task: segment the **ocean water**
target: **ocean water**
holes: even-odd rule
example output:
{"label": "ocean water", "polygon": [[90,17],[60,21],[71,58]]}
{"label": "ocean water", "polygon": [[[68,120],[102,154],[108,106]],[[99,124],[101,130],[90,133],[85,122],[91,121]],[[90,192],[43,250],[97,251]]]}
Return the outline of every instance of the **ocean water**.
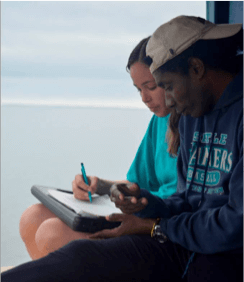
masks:
{"label": "ocean water", "polygon": [[71,183],[75,175],[80,173],[80,162],[85,163],[87,175],[95,175],[106,179],[117,180],[125,179],[127,171],[132,161],[152,115],[147,109],[129,108],[106,108],[50,106],[10,105],[2,105],[1,110],[1,266],[16,265],[31,260],[19,235],[19,220],[21,215],[28,206],[38,202],[36,198],[32,196],[30,189],[33,184],[39,184],[71,190]]}

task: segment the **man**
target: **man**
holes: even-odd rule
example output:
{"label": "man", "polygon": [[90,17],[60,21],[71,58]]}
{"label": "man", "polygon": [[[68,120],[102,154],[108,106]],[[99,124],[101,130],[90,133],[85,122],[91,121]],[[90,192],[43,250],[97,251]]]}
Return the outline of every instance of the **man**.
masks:
{"label": "man", "polygon": [[[235,55],[238,49],[243,49],[242,25],[216,25],[199,18],[183,16],[174,19],[158,28],[152,36],[147,46],[147,55],[152,59],[151,71],[158,85],[166,90],[166,105],[182,114],[179,127],[181,139],[180,152],[178,159],[178,192],[167,199],[163,200],[134,185],[129,188],[118,186],[112,188],[111,197],[126,215],[111,215],[108,220],[122,220],[121,226],[113,230],[105,230],[92,235],[91,238],[116,237],[105,240],[77,240],[39,260],[22,265],[3,274],[2,281],[17,281],[19,274],[24,281],[151,281],[159,279],[163,281],[209,281],[242,281],[242,262],[243,190],[242,157],[243,151],[243,121],[242,98],[243,94],[242,59]],[[133,197],[125,197],[123,190]],[[136,213],[137,217],[130,213]]]}
{"label": "man", "polygon": [[242,59],[237,56],[238,46],[242,44],[242,30],[240,25],[215,25],[203,19],[192,17],[178,17],[158,28],[147,45],[147,55],[152,58],[151,71],[158,85],[164,88],[166,92],[166,105],[171,108],[175,108],[177,112],[183,115],[180,122],[181,150],[178,165],[178,192],[184,191],[164,201],[174,214],[179,214],[161,223],[162,230],[169,234],[171,240],[194,251],[209,254],[219,252],[242,250],[242,199],[243,184],[242,161],[242,118],[243,78],[241,69]]}
{"label": "man", "polygon": [[[182,16],[174,19],[158,28],[149,41],[147,48],[147,55],[151,58],[152,62],[150,69],[156,81],[157,85],[165,89],[166,105],[171,108],[175,108],[178,113],[182,114],[179,127],[181,139],[180,155],[178,161],[178,193],[164,201],[165,209],[160,201],[144,191],[141,192],[149,204],[137,214],[141,217],[160,217],[154,230],[155,236],[164,241],[167,237],[173,242],[179,244],[192,252],[191,259],[196,255],[195,262],[203,260],[201,266],[198,270],[206,277],[206,281],[211,281],[206,272],[211,273],[211,279],[220,278],[220,274],[213,263],[213,259],[220,264],[225,281],[230,281],[233,274],[230,268],[224,269],[225,262],[232,260],[236,268],[235,259],[240,259],[239,271],[235,281],[242,281],[243,211],[243,143],[243,87],[242,56],[237,56],[238,49],[243,49],[243,33],[241,25],[216,25],[200,18]],[[136,212],[142,208],[141,202],[133,208],[127,201],[116,201],[117,205],[126,213]]]}

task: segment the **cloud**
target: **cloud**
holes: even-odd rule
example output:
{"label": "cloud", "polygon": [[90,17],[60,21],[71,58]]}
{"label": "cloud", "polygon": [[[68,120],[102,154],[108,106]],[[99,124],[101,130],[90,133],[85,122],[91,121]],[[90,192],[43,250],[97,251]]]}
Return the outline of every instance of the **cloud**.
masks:
{"label": "cloud", "polygon": [[[88,81],[92,79],[94,83],[82,83],[88,88],[83,92],[90,93],[99,93],[102,84],[102,91],[106,92],[106,87],[121,95],[133,88],[123,86],[130,82],[125,67],[129,56],[132,50],[141,39],[151,34],[158,26],[176,16],[183,14],[195,15],[204,17],[206,12],[206,3],[201,1],[77,1],[2,1],[1,6],[1,31],[2,85],[2,95],[16,95],[17,91],[21,92],[23,96],[38,92],[37,96],[45,95],[45,91],[57,96],[62,95],[64,89],[71,88],[76,98],[75,86],[79,89],[82,85],[78,81]],[[72,85],[70,84],[72,76],[75,80]],[[100,81],[104,79],[104,85]],[[16,84],[20,86],[18,91]],[[8,78],[17,78],[12,80]]]}

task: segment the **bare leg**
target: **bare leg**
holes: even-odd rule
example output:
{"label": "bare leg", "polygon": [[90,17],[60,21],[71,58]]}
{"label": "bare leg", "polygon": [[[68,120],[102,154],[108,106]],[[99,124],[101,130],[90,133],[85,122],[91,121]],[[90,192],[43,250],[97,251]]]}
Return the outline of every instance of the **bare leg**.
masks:
{"label": "bare leg", "polygon": [[56,250],[57,250],[70,242],[74,240],[83,239],[88,239],[90,234],[74,231],[64,223],[58,218],[57,217],[55,218],[51,218],[46,220],[41,224],[36,233],[35,239],[36,245],[40,253],[44,256]]}
{"label": "bare leg", "polygon": [[21,237],[26,246],[27,250],[29,254],[32,259],[37,259],[43,256],[43,255],[38,249],[36,245],[35,238],[36,233],[39,227],[45,220],[56,217],[53,213],[42,204],[36,204],[31,206],[25,210],[21,217],[19,226],[20,232]]}
{"label": "bare leg", "polygon": [[20,233],[21,237],[25,244],[28,252],[30,256],[33,260],[38,259],[44,256],[53,251],[58,249],[71,241],[78,239],[82,239],[88,238],[88,234],[74,231],[55,216],[57,215],[54,214],[42,204],[36,204],[31,206],[25,211],[21,217],[20,224]]}

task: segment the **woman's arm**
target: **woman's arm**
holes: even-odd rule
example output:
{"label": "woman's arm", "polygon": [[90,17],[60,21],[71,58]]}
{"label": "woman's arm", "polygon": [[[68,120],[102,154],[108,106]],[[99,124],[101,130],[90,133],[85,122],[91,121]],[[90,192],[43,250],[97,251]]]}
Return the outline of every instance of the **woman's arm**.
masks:
{"label": "woman's arm", "polygon": [[128,181],[126,180],[111,181],[102,179],[95,176],[90,176],[86,177],[88,178],[89,185],[86,184],[81,174],[79,174],[75,176],[75,178],[72,183],[72,187],[74,195],[74,197],[80,200],[85,200],[89,201],[88,193],[86,192],[91,191],[92,194],[96,193],[100,195],[102,195],[106,194],[110,195],[110,189],[113,184],[120,183],[128,183]]}

